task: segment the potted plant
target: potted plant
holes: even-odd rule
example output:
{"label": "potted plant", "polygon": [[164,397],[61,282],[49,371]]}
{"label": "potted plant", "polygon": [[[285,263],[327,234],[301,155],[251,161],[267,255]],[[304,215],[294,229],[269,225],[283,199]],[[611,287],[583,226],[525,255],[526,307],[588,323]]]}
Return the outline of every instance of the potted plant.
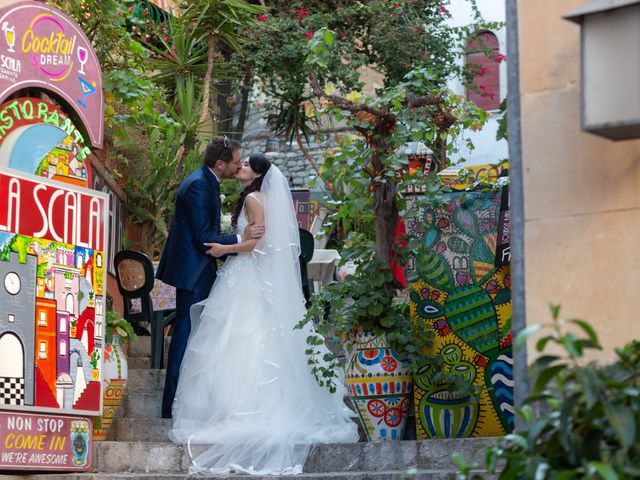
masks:
{"label": "potted plant", "polygon": [[128,376],[128,364],[123,346],[129,341],[138,339],[131,324],[114,311],[106,311],[105,342],[102,372],[103,411],[101,416],[94,418],[94,431],[93,436],[94,440],[105,440],[107,436],[118,407],[124,398]]}
{"label": "potted plant", "polygon": [[[341,357],[345,355],[345,381],[348,393],[358,413],[362,425],[369,440],[387,439],[398,440],[403,438],[411,403],[412,389],[412,371],[408,354],[413,344],[413,327],[407,314],[407,306],[387,293],[386,288],[394,282],[390,272],[384,270],[376,259],[372,258],[370,262],[359,263],[355,273],[349,275],[342,281],[325,286],[313,299],[305,321],[316,319],[315,330],[323,336],[311,335],[308,339],[308,361],[321,385],[335,392],[337,383],[343,380],[337,376],[337,368],[343,361]],[[323,346],[326,338],[333,353],[327,354]]]}

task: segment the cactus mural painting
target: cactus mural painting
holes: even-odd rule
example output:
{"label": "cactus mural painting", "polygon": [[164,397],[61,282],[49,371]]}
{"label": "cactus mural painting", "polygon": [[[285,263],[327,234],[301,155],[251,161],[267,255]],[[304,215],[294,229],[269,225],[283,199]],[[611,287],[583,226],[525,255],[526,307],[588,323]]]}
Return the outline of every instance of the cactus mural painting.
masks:
{"label": "cactus mural painting", "polygon": [[509,263],[504,261],[504,241],[508,226],[507,202],[502,201],[504,193],[489,191],[485,192],[453,192],[445,206],[422,210],[420,215],[408,222],[409,235],[421,237],[427,252],[415,263],[420,279],[411,285],[410,308],[413,321],[420,322],[435,335],[433,351],[443,358],[445,370],[460,376],[482,390],[479,401],[451,392],[433,380],[433,373],[424,367],[415,378],[415,404],[418,437],[425,438],[478,437],[503,435],[513,429],[513,365],[511,343],[511,300]]}

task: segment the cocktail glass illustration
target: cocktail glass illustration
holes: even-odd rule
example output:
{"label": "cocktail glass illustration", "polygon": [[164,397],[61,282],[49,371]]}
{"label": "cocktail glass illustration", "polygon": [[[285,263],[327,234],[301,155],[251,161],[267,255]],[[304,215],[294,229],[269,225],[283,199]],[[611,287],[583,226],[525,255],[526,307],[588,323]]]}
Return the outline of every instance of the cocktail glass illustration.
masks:
{"label": "cocktail glass illustration", "polygon": [[78,46],[77,51],[77,56],[81,66],[79,71],[77,72],[80,74],[85,74],[84,67],[88,60],[88,51],[85,47]]}
{"label": "cocktail glass illustration", "polygon": [[7,21],[2,23],[2,29],[5,35],[5,38],[9,47],[7,52],[15,53],[14,47],[15,41],[15,27],[13,24],[10,28]]}
{"label": "cocktail glass illustration", "polygon": [[84,102],[86,96],[92,94],[96,92],[95,83],[90,84],[85,80],[81,77],[79,77],[79,79],[83,93],[82,98],[76,101],[84,108],[87,108],[87,106]]}

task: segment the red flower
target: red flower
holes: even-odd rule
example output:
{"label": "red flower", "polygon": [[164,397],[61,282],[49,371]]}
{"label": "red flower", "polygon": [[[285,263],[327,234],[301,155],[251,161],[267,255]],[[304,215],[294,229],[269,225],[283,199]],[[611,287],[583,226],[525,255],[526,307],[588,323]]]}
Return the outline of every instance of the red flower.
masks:
{"label": "red flower", "polygon": [[257,17],[256,20],[260,22],[264,22],[268,19],[267,15],[264,15],[264,14]]}
{"label": "red flower", "polygon": [[314,34],[315,33],[311,30],[309,30],[305,32],[305,38],[313,38]]}
{"label": "red flower", "polygon": [[438,7],[441,13],[444,14],[449,14],[449,12],[447,8],[442,5],[439,5]]}
{"label": "red flower", "polygon": [[504,55],[498,52],[495,52],[494,57],[495,61],[499,63],[500,63],[507,60],[507,57]]}
{"label": "red flower", "polygon": [[402,6],[398,3],[394,3],[393,6],[395,8],[399,8]]}
{"label": "red flower", "polygon": [[301,27],[302,25],[302,21],[305,17],[310,15],[310,10],[309,10],[305,8],[301,8],[296,11],[297,13],[298,23]]}

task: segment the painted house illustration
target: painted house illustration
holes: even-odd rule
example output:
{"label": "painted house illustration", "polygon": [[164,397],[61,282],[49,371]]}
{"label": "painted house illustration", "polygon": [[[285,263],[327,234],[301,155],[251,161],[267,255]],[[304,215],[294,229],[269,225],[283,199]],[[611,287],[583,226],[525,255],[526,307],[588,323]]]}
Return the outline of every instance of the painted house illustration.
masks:
{"label": "painted house illustration", "polygon": [[53,299],[37,298],[36,303],[35,328],[35,360],[36,364],[34,373],[35,377],[35,405],[40,406],[57,407],[55,400],[57,370],[57,343],[56,339],[57,323],[56,303]]}
{"label": "painted house illustration", "polygon": [[56,394],[57,402],[60,408],[71,407],[71,405],[65,405],[65,391],[73,388],[73,382],[69,372],[69,351],[70,329],[70,316],[68,312],[58,310],[56,313],[57,319],[57,342],[56,363],[57,367],[56,372]]}
{"label": "painted house illustration", "polygon": [[28,251],[37,255],[26,254],[26,263],[20,263],[18,254],[11,252],[8,261],[0,261],[0,361],[0,406],[20,405],[55,408],[66,410],[96,410],[100,404],[99,370],[92,363],[92,355],[102,347],[104,339],[104,298],[95,295],[96,273],[102,273],[102,269],[94,268],[95,262],[102,264],[102,254],[89,249],[62,244],[30,239]]}
{"label": "painted house illustration", "polygon": [[20,263],[18,254],[12,251],[9,256],[9,261],[0,261],[0,330],[0,405],[33,405],[34,399],[34,362],[36,295],[36,278],[37,256],[27,255],[26,263]]}

